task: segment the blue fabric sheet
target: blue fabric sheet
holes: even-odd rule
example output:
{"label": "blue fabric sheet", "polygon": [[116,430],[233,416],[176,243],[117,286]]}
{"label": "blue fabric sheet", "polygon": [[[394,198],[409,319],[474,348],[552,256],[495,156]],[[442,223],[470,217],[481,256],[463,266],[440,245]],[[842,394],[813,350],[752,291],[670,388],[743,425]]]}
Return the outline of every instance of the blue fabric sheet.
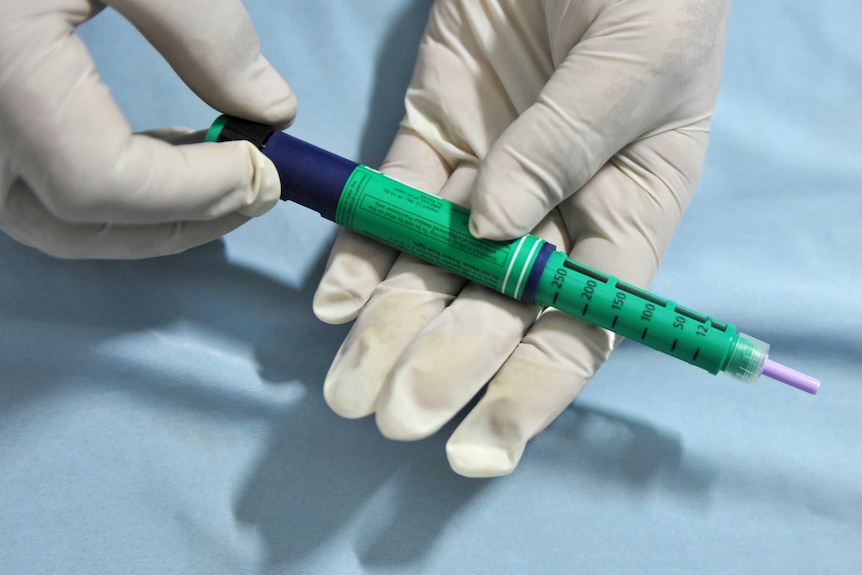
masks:
{"label": "blue fabric sheet", "polygon": [[[318,323],[309,303],[335,230],[307,209],[285,204],[215,243],[172,257],[135,262],[59,261],[0,237],[0,574],[207,574],[476,573],[849,574],[862,572],[862,255],[862,135],[862,3],[851,1],[760,0],[732,5],[724,75],[705,172],[697,195],[653,286],[656,292],[731,323],[772,344],[774,358],[823,378],[823,389],[816,398],[766,380],[751,389],[632,344],[624,344],[575,403],[532,444],[512,477],[469,481],[449,471],[443,449],[451,427],[417,444],[381,439],[371,420],[343,421],[328,410],[320,394],[324,373],[346,329]],[[373,165],[379,163],[402,115],[401,103],[429,0],[296,1],[248,0],[265,53],[298,92],[301,113],[291,132],[327,149]],[[207,126],[215,114],[195,98],[140,36],[115,13],[106,12],[81,30],[103,74],[137,130],[167,125]]]}

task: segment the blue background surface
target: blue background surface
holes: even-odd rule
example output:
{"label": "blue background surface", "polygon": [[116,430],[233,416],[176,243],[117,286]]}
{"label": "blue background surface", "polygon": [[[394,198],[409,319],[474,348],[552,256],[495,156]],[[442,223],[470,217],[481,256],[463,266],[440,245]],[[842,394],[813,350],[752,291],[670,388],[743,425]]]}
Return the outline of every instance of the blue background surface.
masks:
{"label": "blue background surface", "polygon": [[[309,309],[335,228],[304,208],[284,204],[217,242],[173,257],[133,262],[59,261],[0,237],[0,573],[248,574],[339,573],[654,573],[850,574],[862,572],[862,188],[862,4],[853,0],[814,2],[763,0],[732,5],[724,77],[703,181],[652,290],[728,322],[772,344],[774,358],[823,378],[823,388],[816,398],[764,380],[752,389],[632,344],[623,344],[578,400],[530,446],[515,475],[497,480],[467,480],[449,471],[443,449],[451,427],[417,444],[394,443],[379,437],[372,420],[342,421],[322,402],[322,379],[346,329],[320,324]],[[266,55],[299,94],[300,112],[292,134],[372,166],[380,162],[402,114],[401,102],[430,0],[248,1]],[[167,125],[208,126],[215,113],[197,100],[131,26],[110,11],[81,28],[103,74],[137,130]]]}

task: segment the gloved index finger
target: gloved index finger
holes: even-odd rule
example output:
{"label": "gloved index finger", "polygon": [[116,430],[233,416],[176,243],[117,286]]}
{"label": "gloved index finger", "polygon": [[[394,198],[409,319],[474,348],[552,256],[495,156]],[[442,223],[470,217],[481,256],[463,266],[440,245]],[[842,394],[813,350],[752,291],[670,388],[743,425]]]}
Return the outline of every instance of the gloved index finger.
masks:
{"label": "gloved index finger", "polygon": [[240,0],[221,0],[216,5],[206,0],[114,0],[107,2],[132,23],[162,55],[190,88],[201,98],[214,108],[224,113],[283,128],[291,123],[296,113],[297,104],[295,96],[286,82],[261,53],[259,40],[247,11]]}
{"label": "gloved index finger", "polygon": [[[368,300],[376,287],[385,279],[397,257],[397,252],[372,240],[343,229],[333,246],[327,266],[314,297],[314,312],[321,320],[331,323],[340,323],[354,319]],[[381,169],[387,175],[403,183],[429,193],[440,194],[452,170],[433,149],[421,137],[403,127],[396,135]],[[463,188],[467,186],[451,186]]]}

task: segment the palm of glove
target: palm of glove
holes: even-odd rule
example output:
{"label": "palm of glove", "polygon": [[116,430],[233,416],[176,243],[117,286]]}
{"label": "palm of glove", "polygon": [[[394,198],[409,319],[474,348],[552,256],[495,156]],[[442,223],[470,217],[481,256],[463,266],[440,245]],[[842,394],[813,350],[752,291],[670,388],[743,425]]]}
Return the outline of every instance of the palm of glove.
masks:
{"label": "palm of glove", "polygon": [[[382,169],[387,175],[472,208],[471,228],[480,238],[507,239],[533,231],[583,262],[639,285],[649,285],[695,188],[705,155],[709,122],[718,87],[727,4],[724,0],[620,2],[438,0],[433,8],[406,100],[407,113]],[[336,357],[324,385],[325,398],[334,411],[349,418],[375,413],[380,432],[393,439],[412,440],[433,434],[484,389],[484,393],[449,439],[446,452],[453,470],[466,476],[495,476],[513,471],[528,441],[553,421],[573,400],[614,348],[615,335],[552,311],[519,303],[348,232],[341,232],[314,300],[318,317],[333,324],[357,319]]]}

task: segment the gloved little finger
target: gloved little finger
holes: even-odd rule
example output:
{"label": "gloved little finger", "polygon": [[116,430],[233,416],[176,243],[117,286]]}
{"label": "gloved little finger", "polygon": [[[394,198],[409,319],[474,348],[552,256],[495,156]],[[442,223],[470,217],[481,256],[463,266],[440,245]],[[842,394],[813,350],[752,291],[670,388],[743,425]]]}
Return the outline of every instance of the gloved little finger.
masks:
{"label": "gloved little finger", "polygon": [[370,298],[373,291],[385,278],[398,256],[398,252],[375,241],[343,228],[338,234],[331,250],[325,270],[313,297],[313,311],[317,318],[326,323],[335,324],[345,323],[355,319]]}
{"label": "gloved little finger", "polygon": [[[332,409],[344,417],[360,417],[374,412],[379,392],[388,377],[394,364],[414,335],[447,306],[468,281],[449,272],[422,262],[412,256],[400,255],[384,280],[371,286],[367,302],[357,298],[353,301],[360,304],[361,310],[353,327],[336,355],[324,382],[324,396]],[[456,170],[440,190],[440,195],[456,199],[465,197],[475,174],[475,167],[465,165]],[[325,304],[324,311],[337,308],[333,294],[324,292]],[[329,276],[336,279],[348,276]],[[339,262],[339,270],[345,265]]]}
{"label": "gloved little finger", "polygon": [[[314,296],[313,308],[316,316],[326,323],[343,323],[354,319],[368,300],[379,283],[383,281],[398,256],[398,252],[375,241],[346,230],[341,230],[332,248],[326,268]],[[394,179],[428,193],[441,193],[441,189],[451,174],[451,169],[427,143],[410,130],[402,129],[397,134],[380,170]]]}

